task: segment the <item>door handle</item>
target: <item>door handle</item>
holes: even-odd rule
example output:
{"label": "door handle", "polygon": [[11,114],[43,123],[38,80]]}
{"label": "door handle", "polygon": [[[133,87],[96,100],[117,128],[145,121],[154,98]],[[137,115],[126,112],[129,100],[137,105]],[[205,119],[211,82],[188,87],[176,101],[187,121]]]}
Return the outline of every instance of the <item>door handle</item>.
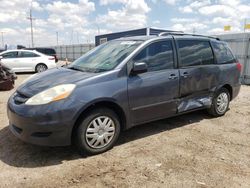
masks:
{"label": "door handle", "polygon": [[189,77],[189,73],[187,72],[183,72],[182,77],[186,78]]}
{"label": "door handle", "polygon": [[176,74],[170,74],[169,79],[172,80],[177,78]]}

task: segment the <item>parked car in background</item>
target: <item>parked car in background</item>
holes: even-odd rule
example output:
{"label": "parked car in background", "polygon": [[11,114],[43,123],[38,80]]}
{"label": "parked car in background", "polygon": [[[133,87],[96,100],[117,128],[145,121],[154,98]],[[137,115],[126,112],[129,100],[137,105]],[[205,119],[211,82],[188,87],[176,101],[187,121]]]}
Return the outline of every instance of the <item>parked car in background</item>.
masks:
{"label": "parked car in background", "polygon": [[17,78],[16,74],[9,68],[5,66],[1,63],[2,56],[0,56],[0,91],[5,91],[10,90],[14,88],[15,81]]}
{"label": "parked car in background", "polygon": [[55,58],[52,56],[48,56],[34,50],[10,50],[0,53],[0,56],[2,56],[2,63],[10,68],[15,72],[42,72],[48,69],[56,67]]}
{"label": "parked car in background", "polygon": [[55,49],[51,48],[47,48],[38,47],[34,48],[26,48],[24,49],[31,50],[35,50],[46,55],[53,56],[55,57],[55,61],[58,62],[58,59]]}
{"label": "parked car in background", "polygon": [[8,115],[11,132],[22,140],[34,144],[55,146],[68,145],[74,142],[81,153],[96,154],[106,151],[114,145],[121,131],[140,124],[186,113],[196,110],[206,109],[213,117],[223,116],[229,108],[229,103],[238,95],[240,88],[241,65],[233,55],[227,44],[215,38],[179,33],[166,33],[159,36],[152,36],[121,38],[102,44],[67,66],[49,70],[41,74],[36,75],[20,86],[8,101]]}

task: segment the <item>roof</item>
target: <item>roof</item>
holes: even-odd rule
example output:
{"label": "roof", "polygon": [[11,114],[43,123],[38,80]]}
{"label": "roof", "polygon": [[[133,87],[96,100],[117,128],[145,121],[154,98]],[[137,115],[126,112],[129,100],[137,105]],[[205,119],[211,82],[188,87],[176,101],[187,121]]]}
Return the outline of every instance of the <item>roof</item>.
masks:
{"label": "roof", "polygon": [[3,52],[7,52],[18,51],[31,51],[32,52],[36,50],[32,50],[20,49],[13,49],[11,50],[7,50]]}
{"label": "roof", "polygon": [[45,55],[35,50],[31,50],[19,49],[14,49],[12,50],[7,50],[0,53],[1,54],[9,52],[13,52],[16,51],[20,52],[24,51],[29,52],[33,52],[40,55]]}

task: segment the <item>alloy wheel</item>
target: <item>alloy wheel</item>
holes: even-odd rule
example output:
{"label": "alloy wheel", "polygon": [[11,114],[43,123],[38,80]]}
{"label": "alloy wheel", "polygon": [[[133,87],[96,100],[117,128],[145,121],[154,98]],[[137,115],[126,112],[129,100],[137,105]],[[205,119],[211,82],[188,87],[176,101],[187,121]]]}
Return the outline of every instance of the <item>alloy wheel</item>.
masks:
{"label": "alloy wheel", "polygon": [[47,68],[45,65],[38,65],[36,69],[38,73],[42,72],[48,69]]}

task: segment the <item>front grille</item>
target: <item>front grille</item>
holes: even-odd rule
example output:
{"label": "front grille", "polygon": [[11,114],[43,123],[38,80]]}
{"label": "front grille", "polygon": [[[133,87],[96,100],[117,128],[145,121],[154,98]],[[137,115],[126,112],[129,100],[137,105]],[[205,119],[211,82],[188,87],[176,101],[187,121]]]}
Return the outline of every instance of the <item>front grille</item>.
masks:
{"label": "front grille", "polygon": [[19,104],[17,105],[25,103],[29,98],[29,97],[17,91],[14,96],[14,100],[15,104]]}
{"label": "front grille", "polygon": [[17,127],[14,125],[12,125],[12,126],[17,133],[21,134],[22,133],[22,129]]}

